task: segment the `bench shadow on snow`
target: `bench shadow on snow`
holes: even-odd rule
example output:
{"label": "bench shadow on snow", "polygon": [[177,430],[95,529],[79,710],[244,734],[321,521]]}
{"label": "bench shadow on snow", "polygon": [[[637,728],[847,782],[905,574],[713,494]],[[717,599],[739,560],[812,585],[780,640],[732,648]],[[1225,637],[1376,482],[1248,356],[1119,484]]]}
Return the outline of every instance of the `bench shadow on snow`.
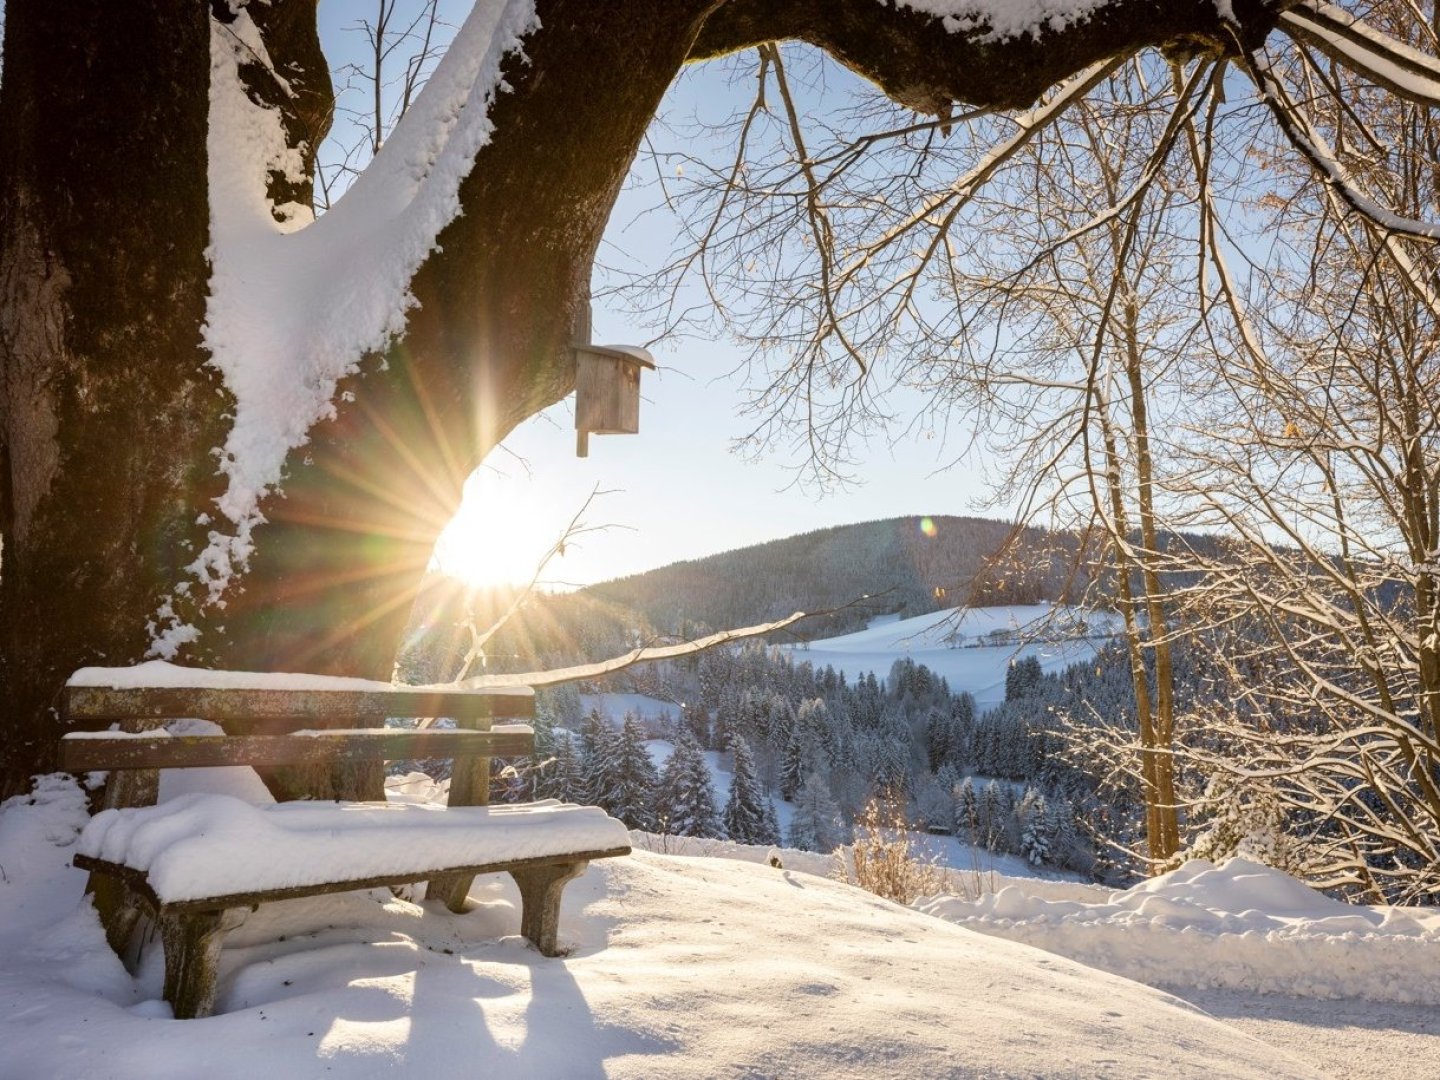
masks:
{"label": "bench shadow on snow", "polygon": [[[567,957],[544,958],[519,937],[519,896],[507,876],[494,875],[476,881],[470,910],[458,916],[429,906],[390,901],[384,889],[264,904],[233,932],[221,960],[216,1017],[288,1002],[300,1008],[316,1033],[348,1025],[408,1023],[403,1043],[390,1046],[391,1060],[428,1071],[440,1061],[484,1062],[528,1077],[603,1078],[608,1057],[674,1052],[678,1043],[599,1022],[567,963],[604,948],[615,920],[580,909],[589,906],[580,895],[565,897],[560,943],[572,949]],[[139,981],[157,994],[164,969],[156,942],[146,949]]]}

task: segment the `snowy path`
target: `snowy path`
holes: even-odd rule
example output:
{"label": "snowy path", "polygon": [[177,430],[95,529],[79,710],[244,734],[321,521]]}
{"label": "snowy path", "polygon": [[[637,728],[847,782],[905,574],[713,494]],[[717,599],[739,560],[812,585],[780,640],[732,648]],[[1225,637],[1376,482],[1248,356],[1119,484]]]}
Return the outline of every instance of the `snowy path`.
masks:
{"label": "snowy path", "polygon": [[1336,1080],[1425,1080],[1440,1076],[1440,1014],[1434,1007],[1360,1001],[1326,1001],[1249,993],[1240,990],[1175,990],[1176,995],[1243,1032],[1311,1063]]}

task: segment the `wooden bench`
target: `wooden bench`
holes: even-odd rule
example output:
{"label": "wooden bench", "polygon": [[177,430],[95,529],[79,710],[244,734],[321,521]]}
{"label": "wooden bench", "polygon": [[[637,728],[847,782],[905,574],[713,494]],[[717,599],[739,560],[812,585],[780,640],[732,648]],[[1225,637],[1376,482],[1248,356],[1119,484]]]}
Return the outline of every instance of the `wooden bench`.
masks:
{"label": "wooden bench", "polygon": [[[518,721],[533,716],[533,696],[527,693],[449,690],[270,688],[255,686],[204,688],[70,685],[61,709],[72,730],[61,740],[62,767],[71,772],[109,771],[103,809],[82,832],[73,865],[91,871],[91,889],[112,947],[133,964],[132,942],[146,913],[157,922],[165,954],[165,995],[178,1019],[206,1016],[213,1009],[221,944],[244,911],[267,901],[426,881],[426,897],[461,913],[475,875],[505,871],[515,879],[522,901],[521,933],[544,955],[556,956],[559,907],[564,885],[583,872],[590,860],[629,853],[625,827],[596,808],[553,803],[488,807],[491,758],[531,754],[534,731]],[[263,766],[442,758],[454,760],[447,808],[376,803],[298,802],[258,807],[224,795],[190,795],[156,806],[159,769],[242,765]],[[412,730],[352,725],[429,716],[452,716],[458,728]],[[180,718],[203,718],[221,724],[225,734],[171,734],[157,728]]]}

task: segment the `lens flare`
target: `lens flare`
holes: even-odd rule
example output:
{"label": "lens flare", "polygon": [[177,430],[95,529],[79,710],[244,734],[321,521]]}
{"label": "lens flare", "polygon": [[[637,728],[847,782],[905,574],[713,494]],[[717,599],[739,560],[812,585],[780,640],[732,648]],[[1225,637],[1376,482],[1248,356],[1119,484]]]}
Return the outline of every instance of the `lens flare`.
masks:
{"label": "lens flare", "polygon": [[938,531],[937,527],[932,519],[928,516],[921,519],[919,526],[921,533],[928,538],[933,538],[937,535]]}

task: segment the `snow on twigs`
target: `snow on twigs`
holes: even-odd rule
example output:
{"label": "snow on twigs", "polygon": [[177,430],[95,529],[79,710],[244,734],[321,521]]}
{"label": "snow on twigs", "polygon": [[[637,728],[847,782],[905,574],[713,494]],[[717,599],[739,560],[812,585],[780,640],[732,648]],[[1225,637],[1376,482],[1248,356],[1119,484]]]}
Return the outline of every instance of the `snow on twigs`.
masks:
{"label": "snow on twigs", "polygon": [[[187,571],[200,583],[202,602],[216,604],[251,555],[261,499],[281,482],[286,455],[306,442],[312,426],[333,414],[338,380],[356,372],[363,356],[383,349],[404,326],[413,275],[432,251],[442,229],[460,213],[459,187],[494,128],[488,110],[502,89],[501,62],[538,25],[532,0],[479,0],[419,97],[368,168],[329,212],[316,221],[305,206],[273,207],[266,186],[270,171],[296,178],[301,156],[286,144],[278,112],[253,102],[243,88],[239,68],[247,62],[271,66],[261,36],[245,10],[228,26],[212,20],[212,62],[208,143],[212,273],[204,340],[235,401],[235,417],[217,466],[229,483],[217,506],[223,520]],[[166,602],[153,620],[151,655],[169,659],[197,635]]]}

